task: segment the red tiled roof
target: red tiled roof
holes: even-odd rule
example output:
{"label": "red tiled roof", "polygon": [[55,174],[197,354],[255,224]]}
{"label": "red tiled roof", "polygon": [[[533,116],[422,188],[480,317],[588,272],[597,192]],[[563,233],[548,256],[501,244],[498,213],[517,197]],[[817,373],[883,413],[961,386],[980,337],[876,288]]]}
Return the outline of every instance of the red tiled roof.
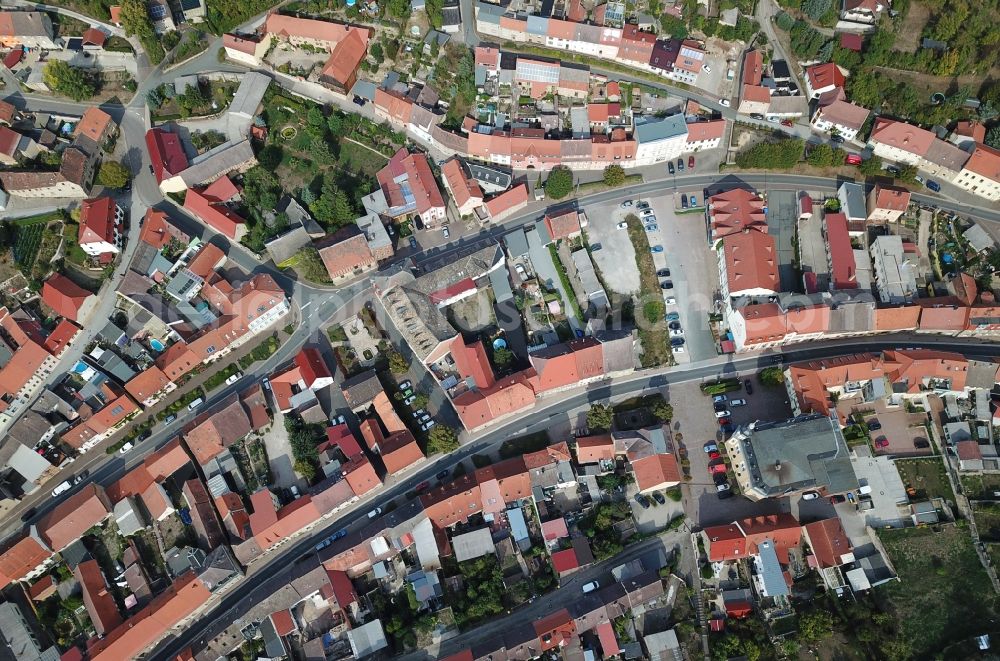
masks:
{"label": "red tiled roof", "polygon": [[157,249],[161,249],[168,244],[171,239],[175,238],[184,245],[191,239],[188,235],[182,232],[169,222],[164,212],[149,208],[146,213],[139,236],[139,240],[152,246]]}
{"label": "red tiled roof", "polygon": [[[98,108],[94,107],[89,107],[83,114],[80,121],[77,125],[75,130],[76,136],[85,136],[95,143],[100,144],[103,138],[108,135],[110,126],[113,124],[113,120],[109,114]],[[102,37],[104,34],[97,31]]]}
{"label": "red tiled roof", "polygon": [[54,551],[59,551],[81,537],[88,529],[101,522],[110,512],[110,506],[103,488],[92,483],[84,486],[81,490],[62,501],[41,520],[38,525],[39,534]]}
{"label": "red tiled roof", "polygon": [[759,86],[761,82],[763,74],[763,57],[762,52],[755,49],[747,52],[744,59],[743,78],[744,85]]}
{"label": "red tiled roof", "polygon": [[43,302],[58,315],[78,322],[80,308],[93,294],[77,285],[70,279],[57,273],[49,277],[43,284],[41,297]]}
{"label": "red tiled roof", "polygon": [[559,575],[579,568],[580,566],[574,549],[570,548],[552,553],[552,563],[554,568]]}
{"label": "red tiled roof", "polygon": [[740,292],[759,290],[766,292],[780,292],[780,280],[778,270],[776,244],[774,238],[767,234],[751,230],[745,230],[740,233],[726,235],[723,240],[723,248],[729,295],[736,295]]}
{"label": "red tiled roof", "polygon": [[489,388],[495,381],[491,367],[482,342],[477,340],[467,345],[460,334],[452,342],[451,349],[451,355],[455,362],[456,369],[462,379],[472,378],[478,388]]}
{"label": "red tiled roof", "polygon": [[481,202],[483,198],[483,194],[476,180],[467,177],[460,161],[456,158],[451,158],[442,167],[442,174],[455,199],[456,206],[460,209],[471,200],[477,200]]}
{"label": "red tiled roof", "polygon": [[356,226],[352,225],[344,228],[325,240],[323,247],[319,247],[319,254],[331,278],[337,278],[350,274],[356,269],[368,268],[377,264],[377,260],[373,255],[364,234]]}
{"label": "red tiled roof", "polygon": [[846,81],[843,74],[835,63],[830,62],[823,64],[817,65],[807,68],[805,73],[810,85],[813,90],[818,90],[830,87],[844,87]]}
{"label": "red tiled roof", "polygon": [[342,39],[337,44],[333,49],[330,57],[324,65],[321,71],[321,76],[332,80],[345,87],[352,85],[355,74],[366,55],[369,35],[366,28],[353,27],[349,33]]}
{"label": "red tiled roof", "polygon": [[754,193],[743,189],[732,189],[732,190],[717,194],[708,199],[713,238],[720,238],[729,234],[741,232],[747,227],[761,232],[767,232],[767,224],[763,209],[765,205],[764,201]]}
{"label": "red tiled roof", "polygon": [[425,457],[412,434],[407,430],[390,434],[380,445],[381,456],[389,474],[397,473],[411,466]]}
{"label": "red tiled roof", "polygon": [[875,121],[870,140],[920,156],[927,154],[933,144],[936,137],[933,133],[922,128],[894,120],[878,117]]}
{"label": "red tiled roof", "polygon": [[491,198],[485,202],[486,209],[491,217],[496,217],[516,208],[526,205],[528,201],[528,190],[526,184],[522,183],[502,193]]}
{"label": "red tiled roof", "polygon": [[977,145],[972,155],[965,164],[964,169],[975,173],[995,182],[1000,182],[1000,151],[984,145]]}
{"label": "red tiled roof", "polygon": [[680,473],[676,459],[672,454],[655,454],[650,456],[634,460],[631,464],[635,476],[636,484],[640,491],[669,487],[680,482]]}
{"label": "red tiled roof", "polygon": [[327,364],[319,350],[313,347],[304,347],[295,355],[294,362],[298,368],[302,379],[308,388],[312,388],[317,381],[322,380],[328,380],[333,379]]}
{"label": "red tiled roof", "polygon": [[842,556],[851,553],[852,546],[839,518],[834,517],[827,519],[803,525],[804,531],[808,539],[812,551],[820,566],[824,568],[834,567],[843,564]]}
{"label": "red tiled roof", "polygon": [[90,559],[79,564],[74,571],[74,575],[81,587],[84,604],[98,635],[103,636],[110,630],[121,624],[122,620],[113,596],[108,589],[106,581],[96,560]]}
{"label": "red tiled roof", "polygon": [[223,203],[228,202],[240,194],[240,190],[233,182],[229,176],[223,176],[211,183],[202,190],[202,195],[209,201],[213,203]]}
{"label": "red tiled roof", "polygon": [[200,192],[194,189],[188,189],[184,201],[184,208],[190,211],[208,225],[217,231],[232,239],[236,238],[242,226],[246,225],[246,220],[225,205],[213,203]]}
{"label": "red tiled roof", "polygon": [[188,160],[178,135],[158,128],[153,128],[146,133],[146,145],[158,183],[185,170],[189,165]]}
{"label": "red tiled roof", "polygon": [[578,463],[583,464],[597,463],[602,460],[614,460],[615,455],[614,448],[614,442],[610,434],[604,434],[602,435],[578,437],[576,440],[576,453]]}
{"label": "red tiled roof", "polygon": [[104,242],[114,245],[114,234],[113,236],[116,207],[115,199],[109,196],[100,198],[85,200],[81,205],[81,211],[78,237],[78,241],[82,246],[89,243]]}
{"label": "red tiled roof", "polygon": [[549,234],[553,241],[568,238],[581,232],[579,220],[579,213],[573,209],[554,215],[546,214],[544,218],[544,222]]}
{"label": "red tiled roof", "polygon": [[779,561],[783,564],[788,564],[788,550],[799,545],[801,530],[799,524],[789,513],[760,516],[740,520],[728,525],[707,527],[703,531],[710,541],[709,556],[711,562],[737,559],[757,554],[757,545],[768,538],[773,542]]}
{"label": "red tiled roof", "polygon": [[828,247],[831,265],[831,275],[834,287],[838,289],[858,289],[857,269],[848,229],[847,219],[844,213],[826,213],[825,221]]}
{"label": "red tiled roof", "polygon": [[53,355],[57,355],[64,350],[72,340],[81,330],[79,326],[66,319],[62,319],[46,338],[44,344],[45,348]]}
{"label": "red tiled roof", "polygon": [[297,628],[288,609],[282,609],[271,614],[270,617],[272,623],[278,636],[285,636],[294,632]]}
{"label": "red tiled roof", "polygon": [[0,556],[0,590],[12,582],[22,580],[30,572],[53,555],[33,537],[25,535],[12,545],[4,547]]}
{"label": "red tiled roof", "polygon": [[159,368],[154,365],[139,373],[124,385],[125,390],[137,401],[141,403],[150,398],[168,386],[171,382],[169,378]]}
{"label": "red tiled roof", "polygon": [[444,207],[445,203],[430,168],[426,153],[410,153],[402,147],[393,157],[387,166],[377,173],[377,178],[390,207],[403,207],[406,203],[398,181],[404,175],[414,200],[417,214],[423,214],[432,209]]}
{"label": "red tiled roof", "polygon": [[587,337],[552,346],[531,354],[529,359],[537,374],[535,381],[537,391],[542,392],[567,386],[602,375],[604,368],[603,345],[592,337]]}

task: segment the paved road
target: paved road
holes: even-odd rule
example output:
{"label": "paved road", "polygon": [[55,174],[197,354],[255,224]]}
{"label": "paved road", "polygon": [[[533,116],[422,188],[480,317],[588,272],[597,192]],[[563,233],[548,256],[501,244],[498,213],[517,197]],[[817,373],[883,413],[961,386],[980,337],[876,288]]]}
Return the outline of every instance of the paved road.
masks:
{"label": "paved road", "polygon": [[[642,392],[657,390],[673,383],[696,381],[761,368],[774,364],[774,356],[782,356],[788,362],[841,355],[847,352],[874,351],[916,344],[920,346],[963,352],[971,357],[990,358],[1000,355],[1000,345],[982,342],[973,343],[908,335],[865,340],[857,338],[805,347],[767,356],[721,356],[713,360],[679,367],[650,370],[593,384],[561,394],[558,398],[540,400],[536,406],[516,419],[475,434],[457,451],[430,461],[403,480],[373,494],[359,503],[350,511],[288,545],[253,568],[253,572],[217,605],[206,612],[180,636],[158,646],[151,659],[170,659],[185,647],[205,638],[208,631],[220,631],[237,619],[253,603],[244,599],[247,594],[259,594],[256,590],[289,564],[290,560],[313,553],[316,542],[343,528],[348,528],[367,522],[367,512],[376,507],[385,507],[423,481],[432,480],[437,472],[452,468],[474,454],[489,452],[511,437],[556,426],[568,412],[593,403],[633,396]],[[323,553],[329,558],[335,545]]]}

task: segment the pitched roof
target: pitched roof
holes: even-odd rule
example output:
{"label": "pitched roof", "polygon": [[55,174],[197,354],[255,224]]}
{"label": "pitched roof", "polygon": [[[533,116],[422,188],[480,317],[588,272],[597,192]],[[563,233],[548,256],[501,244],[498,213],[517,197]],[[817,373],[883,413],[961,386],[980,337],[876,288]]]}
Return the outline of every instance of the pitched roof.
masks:
{"label": "pitched roof", "polygon": [[57,355],[62,352],[81,330],[81,328],[72,322],[66,319],[62,319],[45,339],[44,346],[52,355]]}
{"label": "pitched roof", "polygon": [[579,213],[574,209],[568,210],[554,214],[546,214],[544,217],[544,222],[549,234],[553,241],[561,239],[567,238],[581,231],[579,219]]}
{"label": "pitched roof", "polygon": [[350,31],[345,38],[339,41],[332,51],[330,57],[324,65],[320,75],[331,79],[342,85],[348,85],[367,53],[368,33],[356,28]]}
{"label": "pitched roof", "polygon": [[81,537],[88,529],[101,522],[111,511],[104,489],[98,485],[91,483],[85,485],[81,490],[62,501],[45,516],[38,524],[39,533],[44,541],[55,551],[59,551]]}
{"label": "pitched roof", "polygon": [[106,581],[97,561],[92,558],[81,563],[75,568],[73,573],[81,587],[83,600],[88,613],[98,635],[102,636],[121,623],[122,619],[114,599],[108,588]]}
{"label": "pitched roof", "polygon": [[841,99],[836,99],[830,103],[822,106],[818,109],[818,113],[823,119],[842,127],[858,130],[862,127],[870,114],[870,110]]}
{"label": "pitched roof", "polygon": [[557,573],[560,574],[573,570],[578,569],[580,566],[574,549],[571,548],[558,551],[552,553],[552,564]]}
{"label": "pitched roof", "polygon": [[874,203],[876,209],[896,211],[905,211],[908,207],[911,195],[910,191],[906,189],[894,187],[876,185],[875,192]]}
{"label": "pitched roof", "polygon": [[185,427],[183,435],[185,442],[198,463],[203,465],[210,459],[218,454],[224,449],[251,433],[252,429],[249,419],[237,395],[233,394],[211,409],[201,414]]}
{"label": "pitched roof", "polygon": [[11,545],[2,547],[0,554],[0,588],[6,587],[9,583],[23,579],[26,575],[51,556],[52,552],[45,548],[38,540],[31,536],[24,536]]}
{"label": "pitched roof", "polygon": [[451,355],[455,362],[455,367],[462,379],[472,379],[478,388],[487,388],[492,386],[495,381],[494,375],[484,348],[482,342],[477,340],[467,344],[460,334],[451,342]]}
{"label": "pitched roof", "polygon": [[676,459],[673,454],[660,453],[630,461],[635,477],[636,483],[640,491],[670,486],[680,482],[680,473]]}
{"label": "pitched roof", "polygon": [[117,205],[113,197],[107,196],[99,198],[84,200],[81,206],[78,241],[82,245],[98,242],[105,242],[114,244],[114,224]]}
{"label": "pitched roof", "polygon": [[809,541],[812,552],[821,567],[826,568],[838,566],[844,564],[842,557],[852,552],[852,546],[839,518],[833,517],[828,519],[805,524],[803,529]]}
{"label": "pitched roof", "polygon": [[412,434],[407,429],[389,434],[379,447],[383,461],[389,474],[397,473],[411,466],[425,457]]}
{"label": "pitched roof", "polygon": [[1000,150],[995,149],[982,145],[977,145],[971,156],[965,164],[964,169],[975,173],[995,182],[1000,182]]}
{"label": "pitched roof", "polygon": [[84,304],[93,294],[79,286],[68,278],[57,273],[51,276],[44,282],[41,295],[42,301],[58,315],[75,321],[79,321],[79,311]]}
{"label": "pitched roof", "polygon": [[815,91],[829,87],[844,87],[846,81],[843,74],[834,62],[827,63],[813,66],[807,68],[805,73],[811,88]]}
{"label": "pitched roof", "polygon": [[184,202],[184,208],[190,211],[210,227],[232,239],[235,239],[242,226],[246,224],[246,220],[225,205],[213,202],[200,192],[192,188],[187,190]]}
{"label": "pitched roof", "polygon": [[931,132],[916,126],[893,120],[879,117],[875,121],[870,140],[920,156],[927,154],[935,140],[935,135]]}
{"label": "pitched roof", "polygon": [[747,52],[744,59],[743,72],[743,81],[744,85],[756,86],[760,85],[763,74],[763,55],[761,51],[755,49]]}
{"label": "pitched roof", "polygon": [[826,213],[825,221],[828,249],[831,267],[831,278],[835,289],[857,289],[859,285],[853,247],[851,243],[846,215],[842,213]]}
{"label": "pitched roof", "polygon": [[[75,136],[84,136],[98,145],[107,131],[113,120],[109,114],[96,107],[89,107],[83,114],[75,129]],[[87,33],[95,31],[103,37],[103,33],[98,30],[88,30]]]}
{"label": "pitched roof", "polygon": [[172,382],[159,368],[153,365],[138,374],[124,385],[125,390],[137,401],[141,403],[150,398],[168,386]]}
{"label": "pitched roof", "polygon": [[350,225],[343,228],[325,240],[319,250],[319,254],[331,278],[335,278],[351,273],[354,269],[365,268],[376,264],[377,260],[372,253],[365,235],[356,225]]}
{"label": "pitched roof", "polygon": [[578,437],[575,442],[576,450],[577,462],[581,464],[597,463],[603,460],[613,460],[615,456],[615,444],[610,434]]}
{"label": "pitched roof", "polygon": [[710,541],[709,554],[710,562],[738,559],[756,554],[758,544],[768,538],[773,542],[779,561],[788,564],[788,550],[799,545],[801,530],[799,524],[790,513],[775,514],[746,518],[727,525],[705,527],[704,533]]}
{"label": "pitched roof", "polygon": [[456,206],[461,208],[471,200],[477,200],[481,202],[483,198],[483,194],[476,180],[466,176],[464,168],[460,160],[455,157],[445,162],[442,168],[442,174],[455,199]]}
{"label": "pitched roof", "polygon": [[146,134],[146,143],[156,178],[158,183],[171,176],[178,174],[187,168],[189,164],[178,134],[165,131],[158,128],[152,128]]}
{"label": "pitched roof", "polygon": [[175,381],[198,366],[201,362],[185,341],[178,341],[171,345],[155,359],[155,365],[162,370],[170,380]]}
{"label": "pitched roof", "polygon": [[542,392],[571,385],[602,375],[604,371],[604,356],[602,343],[593,337],[586,337],[551,346],[529,355],[529,359],[538,376],[534,380],[536,390]]}
{"label": "pitched roof", "polygon": [[777,292],[781,289],[777,263],[776,242],[769,234],[751,230],[746,230],[740,233],[726,235],[723,241],[723,249],[729,293],[733,296],[742,291],[757,290]]}
{"label": "pitched roof", "polygon": [[741,232],[748,227],[761,232],[767,232],[766,218],[763,210],[765,203],[757,194],[747,190],[737,188],[711,196],[708,201],[713,238],[720,238],[729,234]]}

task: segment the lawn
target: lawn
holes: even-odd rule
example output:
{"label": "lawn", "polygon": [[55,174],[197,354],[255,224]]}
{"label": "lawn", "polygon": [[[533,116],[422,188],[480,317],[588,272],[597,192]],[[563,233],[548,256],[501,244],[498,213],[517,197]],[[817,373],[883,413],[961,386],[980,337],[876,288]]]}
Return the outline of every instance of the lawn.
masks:
{"label": "lawn", "polygon": [[916,499],[939,497],[954,502],[955,497],[947,477],[943,463],[939,457],[934,458],[897,460],[895,464],[904,484],[907,488],[911,487],[916,490]]}
{"label": "lawn", "polygon": [[231,364],[213,374],[206,379],[203,384],[205,391],[210,392],[219,387],[225,383],[226,379],[235,374],[239,371],[237,365]]}
{"label": "lawn", "polygon": [[670,363],[672,358],[665,318],[666,310],[647,235],[639,218],[632,213],[627,216],[629,238],[633,245],[640,277],[641,317],[636,319],[642,350],[641,364],[643,368],[653,367]]}
{"label": "lawn", "polygon": [[878,588],[876,597],[886,602],[887,610],[895,614],[902,638],[909,643],[913,657],[929,658],[952,642],[979,634],[990,627],[986,623],[996,616],[997,597],[973,547],[967,526],[961,523],[933,528],[911,528],[879,531],[880,538],[887,551],[900,580]]}
{"label": "lawn", "polygon": [[389,160],[381,154],[354,142],[345,139],[340,142],[339,162],[341,166],[353,171],[362,172],[373,177]]}
{"label": "lawn", "polygon": [[978,503],[974,509],[974,515],[980,537],[985,542],[1000,542],[1000,504],[994,503]]}
{"label": "lawn", "polygon": [[998,497],[994,493],[1000,493],[1000,475],[990,474],[982,474],[980,475],[967,475],[961,477],[962,486],[968,498],[972,500],[985,499],[994,499]]}

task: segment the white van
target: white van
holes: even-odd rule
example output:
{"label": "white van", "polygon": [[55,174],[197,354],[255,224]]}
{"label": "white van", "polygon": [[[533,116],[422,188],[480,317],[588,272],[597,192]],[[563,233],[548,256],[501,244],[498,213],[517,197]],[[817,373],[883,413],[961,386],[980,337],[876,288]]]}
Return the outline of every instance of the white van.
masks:
{"label": "white van", "polygon": [[591,592],[599,588],[600,586],[598,581],[592,581],[592,582],[585,584],[582,589],[583,593],[586,594]]}
{"label": "white van", "polygon": [[197,398],[188,405],[188,411],[192,411],[199,407],[200,405],[204,403],[202,398]]}
{"label": "white van", "polygon": [[68,480],[64,481],[55,487],[51,493],[53,497],[57,497],[69,490],[71,488],[71,484]]}

